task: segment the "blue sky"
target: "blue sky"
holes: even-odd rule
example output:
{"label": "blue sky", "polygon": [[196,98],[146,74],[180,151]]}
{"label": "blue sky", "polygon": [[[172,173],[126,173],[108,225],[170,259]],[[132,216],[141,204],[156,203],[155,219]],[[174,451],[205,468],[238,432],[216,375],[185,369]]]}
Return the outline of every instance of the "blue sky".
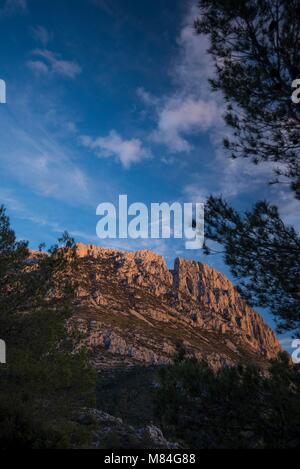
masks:
{"label": "blue sky", "polygon": [[[265,185],[272,171],[268,166],[252,167],[246,162],[229,160],[222,149],[221,140],[228,131],[222,122],[223,104],[222,97],[211,93],[207,81],[214,71],[207,52],[207,40],[193,34],[193,21],[197,14],[196,2],[177,0],[109,0],[40,1],[36,0],[0,0],[0,78],[7,82],[7,105],[0,105],[0,170],[1,174],[0,199],[6,206],[13,225],[19,237],[29,239],[31,247],[36,248],[40,242],[53,243],[62,231],[68,230],[78,241],[127,249],[152,249],[164,255],[170,266],[177,255],[201,260],[201,253],[185,250],[183,241],[165,240],[96,240],[96,208],[99,203],[109,201],[116,203],[119,194],[128,194],[129,202],[202,202],[209,193],[222,194],[238,208],[246,208],[259,198],[265,197],[278,204],[286,221],[296,224],[298,206],[289,193]],[[220,270],[228,272],[219,257],[212,257],[208,262]]]}

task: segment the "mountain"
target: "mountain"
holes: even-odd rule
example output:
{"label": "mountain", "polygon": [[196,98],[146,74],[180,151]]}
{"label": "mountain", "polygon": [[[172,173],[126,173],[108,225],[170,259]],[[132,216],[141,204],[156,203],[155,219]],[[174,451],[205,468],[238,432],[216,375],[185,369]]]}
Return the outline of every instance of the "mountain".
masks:
{"label": "mountain", "polygon": [[282,349],[274,333],[264,322],[260,315],[247,305],[228,278],[207,265],[199,262],[176,258],[173,270],[169,270],[163,257],[150,251],[127,252],[97,247],[91,245],[77,244],[77,251],[80,259],[79,290],[75,306],[74,319],[86,336],[85,341],[93,351],[95,364],[98,369],[110,369],[138,364],[163,364],[170,363],[178,348],[183,347],[188,355],[207,360],[214,368],[237,363],[251,363],[263,366]]}

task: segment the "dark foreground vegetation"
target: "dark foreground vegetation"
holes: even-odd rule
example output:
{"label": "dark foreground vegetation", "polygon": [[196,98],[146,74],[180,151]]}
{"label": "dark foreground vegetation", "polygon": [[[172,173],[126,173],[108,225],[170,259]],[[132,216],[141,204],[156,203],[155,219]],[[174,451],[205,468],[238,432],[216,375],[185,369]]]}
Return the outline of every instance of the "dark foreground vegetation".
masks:
{"label": "dark foreground vegetation", "polygon": [[300,379],[299,368],[289,365],[288,357],[284,354],[271,364],[268,376],[263,377],[258,369],[247,367],[224,368],[215,373],[205,364],[194,361],[183,361],[160,371],[160,381],[161,385],[155,395],[155,411],[161,425],[166,434],[176,439],[180,438],[191,448],[300,448]]}
{"label": "dark foreground vegetation", "polygon": [[3,207],[0,211],[0,337],[7,343],[7,363],[0,366],[0,449],[19,448],[59,448],[90,447],[95,429],[93,419],[81,419],[84,425],[78,424],[78,416],[85,407],[97,408],[123,420],[121,433],[117,431],[118,419],[114,423],[116,427],[102,435],[98,428],[99,448],[124,448],[135,447],[133,426],[143,427],[153,424],[162,429],[165,437],[184,448],[300,448],[300,381],[299,366],[291,365],[288,356],[284,353],[273,362],[267,374],[250,367],[224,368],[215,373],[204,363],[186,359],[181,351],[173,365],[161,367],[135,367],[130,370],[110,371],[98,378],[96,403],[96,378],[87,351],[78,347],[81,336],[66,326],[72,314],[72,302],[77,288],[76,279],[77,257],[73,242],[66,235],[59,245],[50,249],[47,255],[40,253],[32,255],[24,242],[17,242]]}
{"label": "dark foreground vegetation", "polygon": [[158,426],[168,440],[178,442],[182,447],[194,449],[219,448],[300,448],[300,381],[299,366],[291,365],[288,357],[284,352],[278,359],[272,362],[267,376],[256,368],[246,367],[224,368],[215,373],[206,364],[192,360],[178,359],[174,364],[169,366],[148,368],[138,367],[126,372],[121,372],[104,380],[99,378],[98,391],[98,404],[102,409],[119,417],[131,425],[154,424]]}
{"label": "dark foreground vegetation", "polygon": [[6,342],[7,351],[6,364],[0,364],[0,448],[66,448],[84,441],[85,436],[72,422],[71,415],[82,405],[93,405],[95,393],[95,374],[89,363],[87,353],[83,350],[74,353],[79,337],[68,333],[67,322],[72,312],[72,303],[76,289],[75,283],[76,257],[72,240],[65,236],[60,245],[52,247],[46,256],[41,254],[38,262],[34,261],[25,242],[18,242],[2,206],[0,210],[0,338]]}

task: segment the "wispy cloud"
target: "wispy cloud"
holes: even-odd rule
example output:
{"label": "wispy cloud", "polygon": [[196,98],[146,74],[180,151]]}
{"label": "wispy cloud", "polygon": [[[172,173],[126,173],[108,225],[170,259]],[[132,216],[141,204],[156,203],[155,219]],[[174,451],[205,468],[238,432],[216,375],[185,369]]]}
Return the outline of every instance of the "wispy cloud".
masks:
{"label": "wispy cloud", "polygon": [[93,5],[96,6],[106,13],[106,14],[113,15],[113,9],[112,7],[107,0],[90,0]]}
{"label": "wispy cloud", "polygon": [[133,164],[145,159],[150,155],[148,150],[143,145],[140,139],[135,138],[127,139],[122,138],[115,130],[111,130],[107,136],[102,137],[98,137],[94,139],[88,136],[82,136],[81,141],[83,145],[95,151],[98,157],[103,158],[114,157],[119,160],[123,167],[127,169]]}
{"label": "wispy cloud", "polygon": [[80,239],[81,240],[90,243],[98,244],[100,240],[97,236],[85,231],[71,228],[65,225],[63,226],[58,222],[44,215],[40,215],[35,209],[30,209],[10,190],[4,188],[0,188],[0,205],[3,204],[8,211],[8,215],[13,214],[19,219],[31,222],[41,228],[41,227],[48,228],[51,232],[56,234],[56,236],[66,231],[76,240]]}
{"label": "wispy cloud", "polygon": [[38,215],[31,210],[29,210],[27,206],[12,193],[12,191],[4,188],[0,188],[0,204],[3,204],[8,210],[16,215],[20,219],[24,220],[29,221],[39,226],[45,226],[51,229],[51,231],[58,233],[63,233],[65,230],[57,222],[49,220],[47,217]]}
{"label": "wispy cloud", "polygon": [[39,25],[33,28],[32,29],[32,34],[34,38],[44,46],[44,47],[48,45],[48,44],[52,38],[52,34],[43,26]]}
{"label": "wispy cloud", "polygon": [[193,22],[197,15],[197,9],[193,5],[185,17],[177,42],[178,46],[178,53],[170,68],[169,74],[174,84],[175,91],[168,95],[160,97],[154,96],[147,90],[140,88],[136,91],[139,97],[155,113],[156,127],[149,138],[154,142],[165,145],[171,153],[188,152],[192,150],[192,145],[188,138],[196,133],[206,132],[221,124],[222,109],[217,96],[213,96],[209,89],[208,79],[213,73],[213,65],[207,53],[208,45],[207,39],[197,36],[194,31]]}
{"label": "wispy cloud", "polygon": [[154,108],[158,107],[160,103],[160,99],[152,94],[148,91],[146,91],[143,87],[139,87],[137,90],[137,95],[140,99],[142,101],[147,105]]}
{"label": "wispy cloud", "polygon": [[68,146],[61,143],[41,125],[34,121],[30,115],[22,112],[24,122],[21,128],[19,121],[13,118],[1,119],[0,124],[3,129],[4,135],[0,143],[0,163],[1,173],[12,178],[39,195],[56,199],[74,205],[84,205],[93,206],[95,197],[94,189],[95,185],[73,156]]}
{"label": "wispy cloud", "polygon": [[167,146],[170,151],[175,153],[180,152],[187,152],[191,150],[193,145],[185,137],[194,133],[205,132],[215,124],[219,118],[219,112],[215,101],[206,101],[189,96],[177,96],[169,99],[167,101],[158,112],[158,120],[157,127],[152,136],[153,142],[161,143]]}
{"label": "wispy cloud", "polygon": [[205,201],[211,195],[218,196],[222,195],[226,199],[232,201],[241,199],[245,196],[251,197],[255,191],[256,195],[261,192],[263,198],[263,189],[269,189],[268,183],[271,170],[269,163],[264,163],[259,167],[249,164],[249,161],[245,159],[234,160],[226,157],[222,148],[216,147],[211,162],[206,164],[204,172],[200,168],[192,174],[188,183],[183,187],[183,195],[193,202]]}
{"label": "wispy cloud", "polygon": [[49,70],[49,68],[47,64],[39,60],[29,60],[28,62],[27,60],[27,65],[34,73],[39,74],[48,74]]}
{"label": "wispy cloud", "polygon": [[11,190],[6,189],[4,188],[0,188],[0,204],[5,206],[11,210],[21,213],[24,212],[25,208],[24,209],[24,204],[14,197],[11,191]]}
{"label": "wispy cloud", "polygon": [[36,72],[43,73],[51,73],[59,75],[64,77],[73,79],[74,78],[81,73],[82,70],[79,64],[75,61],[65,60],[61,58],[60,54],[55,53],[47,49],[37,49],[32,52],[33,56],[38,57],[38,59],[34,59],[27,62],[28,67],[32,70]]}
{"label": "wispy cloud", "polygon": [[25,0],[7,0],[4,2],[4,6],[0,9],[0,17],[11,16],[15,15],[16,14],[22,14],[26,12],[27,10],[27,1]]}

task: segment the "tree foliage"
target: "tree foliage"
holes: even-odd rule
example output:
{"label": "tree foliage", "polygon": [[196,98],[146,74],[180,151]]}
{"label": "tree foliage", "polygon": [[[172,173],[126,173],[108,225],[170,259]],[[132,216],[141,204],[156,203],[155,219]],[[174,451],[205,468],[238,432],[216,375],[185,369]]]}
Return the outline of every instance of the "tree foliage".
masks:
{"label": "tree foliage", "polygon": [[[239,290],[252,306],[268,307],[270,311],[278,320],[278,327],[280,331],[291,330],[300,331],[300,240],[299,236],[293,227],[285,225],[279,215],[277,208],[265,202],[258,202],[252,210],[242,215],[232,208],[221,198],[209,197],[206,208],[206,237],[222,245],[225,251],[224,260],[229,266],[234,277],[240,279]],[[206,246],[206,253],[211,253],[210,249]]]}
{"label": "tree foliage", "polygon": [[195,449],[276,448],[300,448],[300,375],[297,366],[290,366],[287,354],[283,354],[271,364],[267,377],[263,375],[259,369],[241,366],[230,368],[226,367],[214,372],[207,364],[193,360],[183,360],[162,369],[160,373],[159,385],[155,396],[156,416],[165,433],[170,437],[181,440],[191,448]]}
{"label": "tree foliage", "polygon": [[240,157],[250,158],[255,164],[265,161],[274,162],[276,178],[271,182],[288,182],[296,197],[300,199],[300,163],[299,159],[300,141],[300,105],[295,105],[291,100],[293,80],[300,78],[300,50],[299,46],[300,26],[300,5],[298,0],[199,0],[200,15],[194,24],[198,33],[208,35],[211,43],[209,51],[216,65],[216,76],[211,81],[213,90],[222,90],[227,103],[226,123],[233,129],[232,138],[224,140],[225,146],[230,151],[233,158]]}
{"label": "tree foliage", "polygon": [[65,234],[59,244],[53,247],[46,253],[30,253],[27,242],[18,242],[2,206],[0,212],[0,338],[6,342],[7,352],[7,363],[0,366],[0,447],[4,448],[25,447],[23,448],[69,447],[73,444],[76,432],[71,423],[71,416],[78,407],[94,403],[95,387],[95,376],[89,364],[87,353],[78,347],[79,335],[68,326],[72,311],[72,304],[77,287],[76,282],[77,257],[73,241]]}
{"label": "tree foliage", "polygon": [[[255,164],[265,161],[272,162],[276,174],[275,183],[284,177],[282,182],[288,182],[296,197],[300,199],[300,106],[292,103],[292,81],[300,77],[300,51],[299,47],[300,23],[300,3],[296,0],[199,0],[200,17],[195,21],[196,32],[210,36],[210,52],[216,67],[216,76],[211,79],[212,89],[222,91],[227,105],[226,122],[232,129],[232,137],[224,141],[226,149],[230,150],[233,158],[240,157],[250,158]],[[221,198],[211,196],[206,207],[206,237],[221,244],[225,247],[224,260],[229,265],[234,276],[240,280],[239,290],[251,304],[268,308],[277,318],[280,331],[299,331],[300,319],[299,309],[300,301],[299,279],[300,241],[296,230],[284,224],[276,207],[264,202],[258,202],[250,212],[240,215]]]}

